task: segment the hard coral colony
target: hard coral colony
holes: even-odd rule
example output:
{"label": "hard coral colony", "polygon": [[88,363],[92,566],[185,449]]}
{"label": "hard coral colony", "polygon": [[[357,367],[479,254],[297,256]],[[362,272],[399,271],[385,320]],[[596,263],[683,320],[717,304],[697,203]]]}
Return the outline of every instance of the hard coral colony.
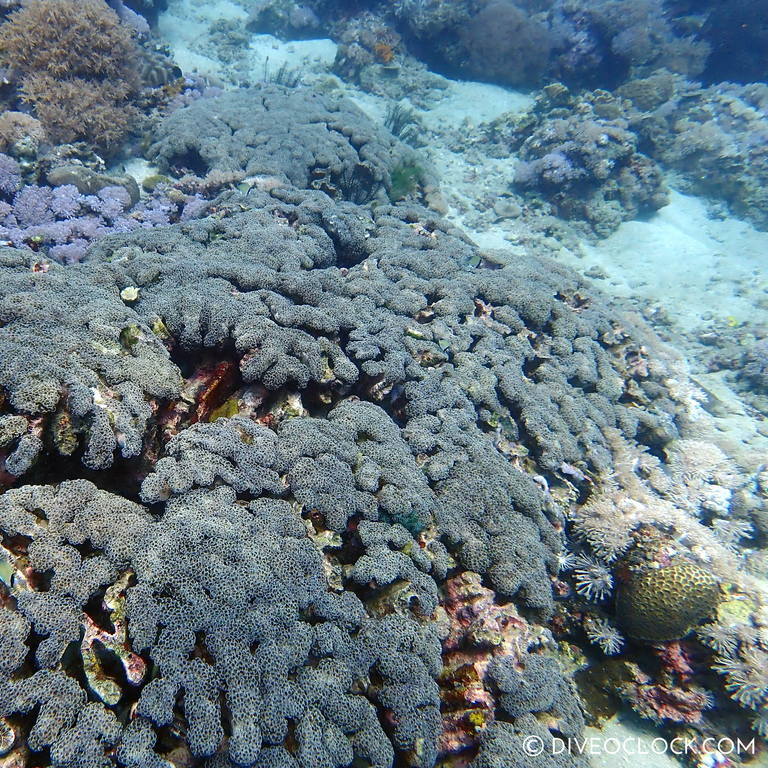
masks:
{"label": "hard coral colony", "polygon": [[[699,192],[728,177],[726,204],[761,224],[759,113],[767,101],[761,87],[691,83],[685,78],[711,72],[712,33],[687,3],[557,0],[539,2],[263,0],[236,3],[208,26],[206,55],[218,55],[223,79],[181,74],[160,38],[181,0],[0,0],[0,621],[0,767],[67,768],[587,768],[587,754],[554,749],[628,707],[669,737],[686,736],[694,765],[733,765],[704,746],[711,737],[737,739],[768,735],[768,607],[744,546],[757,558],[768,528],[765,468],[750,478],[707,437],[699,389],[647,323],[553,257],[577,235],[593,242],[669,203],[664,168],[675,168]],[[501,219],[520,220],[517,247],[485,251],[442,214],[459,201],[418,146],[446,140],[426,112],[450,82],[425,67],[511,86],[542,87],[525,113],[506,113],[449,140],[456,155],[493,157],[508,194],[487,207]],[[248,56],[256,32],[297,40],[329,35],[338,43],[331,68],[344,82],[283,66],[259,80]],[[745,349],[740,379],[758,387],[764,340]],[[106,161],[130,161],[139,150],[151,171],[138,180]],[[345,91],[389,101],[377,123]],[[726,145],[753,159],[749,167],[723,162]]]}

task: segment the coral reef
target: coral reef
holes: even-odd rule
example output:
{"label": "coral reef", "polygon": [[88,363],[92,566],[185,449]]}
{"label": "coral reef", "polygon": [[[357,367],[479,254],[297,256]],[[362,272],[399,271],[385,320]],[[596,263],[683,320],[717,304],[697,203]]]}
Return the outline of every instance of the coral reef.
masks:
{"label": "coral reef", "polygon": [[619,0],[544,0],[539,2],[503,0],[464,0],[448,3],[437,0],[396,0],[392,5],[392,14],[408,45],[439,70],[451,75],[468,76],[514,85],[535,86],[542,75],[563,80],[573,87],[617,86],[627,79],[647,75],[661,67],[691,77],[700,74],[705,68],[710,50],[709,43],[674,25],[662,0],[643,0],[629,5]]}
{"label": "coral reef", "polygon": [[554,39],[548,28],[510,0],[493,0],[472,17],[461,29],[459,37],[467,52],[466,70],[470,75],[514,86],[531,86],[537,84],[548,67],[550,54]]}
{"label": "coral reef", "polygon": [[615,0],[558,0],[550,5],[548,24],[557,41],[550,72],[570,85],[593,87],[599,84],[605,87],[616,87],[624,80],[645,76],[660,68],[694,78],[704,70],[710,50],[709,44],[683,29],[679,31],[672,22],[664,0],[644,0],[630,4]]}
{"label": "coral reef", "polygon": [[19,165],[10,157],[0,154],[0,244],[27,249],[39,255],[41,266],[46,258],[61,263],[71,264],[82,260],[90,243],[111,234],[164,225],[197,217],[205,213],[208,203],[199,193],[187,194],[169,183],[156,185],[151,194],[140,201],[138,187],[132,178],[98,174],[83,166],[59,166],[48,173],[48,178],[55,186],[22,184]]}
{"label": "coral reef", "polygon": [[[375,198],[385,198],[391,185],[391,172],[406,161],[416,166],[418,160],[410,148],[394,139],[387,131],[371,122],[352,102],[341,97],[323,96],[308,88],[289,89],[278,85],[264,85],[200,101],[170,114],[159,126],[148,152],[148,157],[176,175],[191,173],[202,176],[213,170],[228,172],[239,171],[248,177],[274,177],[299,187],[320,189],[334,198],[363,203]],[[424,183],[432,178],[425,174]]]}
{"label": "coral reef", "polygon": [[514,171],[513,184],[527,195],[539,195],[550,202],[556,215],[585,223],[592,232],[601,237],[610,234],[623,221],[653,212],[667,203],[667,194],[660,169],[651,159],[638,150],[639,140],[620,110],[605,109],[603,92],[596,92],[591,96],[579,97],[560,84],[545,87],[532,111],[522,116],[502,116],[484,128],[485,135],[502,155],[516,153],[519,159]]}
{"label": "coral reef", "polygon": [[0,290],[1,349],[5,405],[24,415],[29,427],[5,461],[6,469],[17,476],[28,470],[44,446],[37,434],[41,426],[37,419],[45,418],[48,429],[46,437],[58,453],[70,456],[77,448],[81,435],[85,440],[84,464],[95,468],[111,465],[113,452],[119,449],[123,456],[137,456],[142,450],[144,430],[152,413],[148,400],[154,397],[170,398],[179,391],[180,377],[165,348],[149,327],[122,301],[114,287],[91,281],[85,274],[50,263],[43,263],[32,253],[2,249],[3,286]]}
{"label": "coral reef", "polygon": [[760,393],[768,393],[768,340],[760,340],[747,349],[744,358],[743,366],[739,372],[739,376],[749,383],[753,389]]}
{"label": "coral reef", "polygon": [[58,0],[54,3],[46,0],[31,0],[4,22],[0,36],[0,61],[18,73],[23,101],[31,104],[49,136],[59,142],[84,140],[105,151],[114,151],[136,115],[130,100],[139,84],[134,66],[138,54],[129,30],[102,0]]}
{"label": "coral reef", "polygon": [[768,87],[760,83],[741,86],[726,83],[705,88],[663,70],[644,78],[628,81],[613,93],[603,90],[576,93],[559,84],[548,85],[539,93],[533,109],[525,115],[503,115],[480,128],[478,141],[500,158],[515,154],[521,161],[515,169],[514,184],[527,194],[536,193],[552,204],[554,212],[563,217],[587,221],[598,235],[608,234],[624,220],[652,212],[667,202],[660,168],[676,170],[683,188],[726,202],[733,212],[750,220],[757,228],[766,229],[765,183],[768,173],[764,149]]}
{"label": "coral reef", "polygon": [[[714,700],[750,711],[756,732],[765,730],[766,614],[757,589],[743,571],[742,541],[761,534],[758,476],[749,490],[735,463],[690,426],[695,399],[673,376],[642,329],[575,273],[535,253],[484,251],[418,201],[432,203],[433,172],[415,152],[341,96],[274,82],[222,94],[147,53],[143,63],[43,75],[71,89],[92,80],[98,97],[125,111],[140,81],[159,85],[162,116],[149,126],[143,152],[161,168],[141,186],[105,173],[97,158],[76,163],[77,147],[57,147],[38,161],[41,145],[61,138],[40,97],[36,115],[0,118],[0,740],[6,760],[66,768],[197,768],[347,766],[444,768],[585,767],[580,754],[527,755],[525,738],[579,737],[585,720],[572,677],[577,666],[614,671],[602,689],[664,726],[702,725]],[[332,21],[328,0],[255,0],[248,27],[296,37],[331,29],[341,41],[335,68],[372,92],[403,94],[415,70],[409,51],[439,37],[444,65],[510,84],[531,86],[555,70],[578,82],[611,63],[624,87],[620,95],[548,86],[530,114],[485,126],[484,135],[498,155],[520,153],[514,181],[537,209],[569,217],[600,237],[666,201],[659,168],[644,152],[674,98],[687,110],[678,77],[650,74],[660,65],[688,75],[701,69],[707,48],[672,27],[659,2],[642,0],[623,18],[620,3],[402,0],[349,4],[349,15]],[[160,2],[111,0],[113,11],[141,37]],[[250,38],[234,21],[218,20],[210,38],[234,58]],[[3,28],[41,11],[41,0],[30,0]],[[29,58],[26,94],[44,81]],[[755,117],[731,101],[741,128]]]}
{"label": "coral reef", "polygon": [[[591,553],[590,574],[597,564],[608,571],[616,585],[615,599],[593,604],[582,588],[582,603],[556,615],[555,625],[562,638],[579,639],[582,633],[607,655],[616,657],[586,670],[584,694],[590,700],[596,687],[658,724],[711,724],[713,707],[731,715],[720,723],[727,733],[749,737],[749,724],[732,702],[750,712],[753,728],[760,733],[765,695],[762,685],[766,657],[765,592],[741,567],[756,555],[738,540],[752,534],[751,513],[759,521],[759,478],[746,478],[718,447],[704,440],[682,439],[670,441],[665,462],[631,446],[612,430],[607,431],[616,467],[610,482],[594,484],[570,474],[569,483],[579,483],[588,500],[568,512],[573,548]],[[572,603],[586,567],[585,556],[568,552],[560,557],[562,575],[555,588],[562,604]],[[598,697],[589,704],[594,718],[605,717],[606,702]],[[657,658],[648,658],[649,643]],[[574,485],[564,498],[573,498]],[[631,641],[625,644],[619,630]]]}
{"label": "coral reef", "polygon": [[[244,764],[291,759],[300,765],[366,763],[432,766],[441,751],[495,766],[498,755],[522,754],[521,735],[539,729],[531,714],[545,712],[558,732],[578,734],[582,716],[546,640],[532,640],[519,650],[523,671],[503,659],[514,637],[496,642],[487,632],[525,630],[513,601],[544,618],[551,612],[561,524],[541,485],[514,463],[514,443],[525,443],[530,457],[552,472],[577,463],[608,472],[613,462],[603,432],[610,424],[627,439],[663,444],[675,433],[664,410],[671,406],[651,374],[644,406],[624,405],[624,347],[610,344],[611,314],[575,275],[549,261],[484,254],[423,207],[380,205],[372,210],[283,185],[223,193],[206,219],[99,239],[81,263],[63,266],[8,248],[3,253],[0,307],[3,486],[3,539],[14,574],[5,604],[7,636],[22,644],[34,629],[37,662],[20,674],[18,654],[4,667],[3,714],[30,712],[17,734],[18,749],[48,747],[57,768],[76,750],[93,766],[108,752],[125,765],[147,766],[178,753],[188,761],[214,758]],[[445,601],[448,571],[478,573],[477,631],[469,635],[456,624],[451,645],[441,648],[442,616],[464,603]],[[442,719],[438,700],[447,659],[474,658],[483,699],[481,729],[468,691]],[[55,465],[107,481],[111,494],[83,481],[58,483]],[[123,539],[108,536],[115,515],[130,515]],[[81,634],[78,653],[62,653]],[[493,619],[489,598],[501,607]]]}
{"label": "coral reef", "polygon": [[759,315],[755,315],[754,321],[748,320],[742,323],[729,323],[714,319],[707,321],[696,331],[697,353],[704,367],[710,372],[724,371],[731,388],[739,394],[740,398],[752,408],[763,414],[768,414],[768,329]]}
{"label": "coral reef", "polygon": [[384,19],[372,13],[362,13],[345,22],[339,32],[339,44],[334,64],[334,71],[346,80],[359,82],[364,86],[378,78],[374,76],[382,71],[400,75],[403,51],[400,42],[400,37]]}
{"label": "coral reef", "polygon": [[253,31],[260,33],[268,33],[288,39],[299,39],[316,35],[320,26],[320,20],[311,3],[300,3],[293,0],[257,0],[249,6],[249,18],[246,26]]}
{"label": "coral reef", "polygon": [[0,113],[0,151],[18,159],[36,158],[41,145],[48,139],[41,123],[26,113],[7,110]]}
{"label": "coral reef", "polygon": [[747,218],[761,229],[767,228],[765,187],[768,176],[768,162],[765,151],[768,86],[761,82],[742,86],[724,83],[703,88],[700,84],[662,72],[643,79],[630,82],[618,89],[618,94],[629,102],[622,107],[632,129],[638,135],[648,153],[660,163],[681,173],[693,191],[726,201],[735,214]]}

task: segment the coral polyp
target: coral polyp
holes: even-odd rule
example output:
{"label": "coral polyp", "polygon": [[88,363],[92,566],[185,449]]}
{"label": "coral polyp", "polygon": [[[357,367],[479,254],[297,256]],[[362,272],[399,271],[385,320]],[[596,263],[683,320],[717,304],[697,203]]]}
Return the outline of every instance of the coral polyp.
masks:
{"label": "coral polyp", "polygon": [[601,618],[592,618],[590,617],[584,620],[584,626],[585,632],[590,642],[598,646],[607,655],[615,655],[619,653],[624,645],[624,639],[618,629],[605,619]]}
{"label": "coral polyp", "polygon": [[613,577],[608,567],[596,560],[587,556],[582,555],[576,557],[573,572],[577,592],[591,601],[599,601],[608,597],[611,593],[614,584]]}

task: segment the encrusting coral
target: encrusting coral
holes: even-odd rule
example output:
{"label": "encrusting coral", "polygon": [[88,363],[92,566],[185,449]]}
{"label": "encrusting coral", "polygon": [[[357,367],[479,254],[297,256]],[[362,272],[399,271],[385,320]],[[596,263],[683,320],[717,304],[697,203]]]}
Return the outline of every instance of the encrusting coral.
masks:
{"label": "encrusting coral", "polygon": [[[619,564],[643,535],[663,553],[670,537],[645,535],[662,514],[671,528],[687,526],[691,564],[725,552],[717,576],[739,564],[706,525],[665,498],[656,519],[649,510],[656,497],[636,472],[637,456],[658,456],[677,437],[676,404],[662,364],[636,365],[639,331],[573,272],[543,257],[479,251],[462,233],[423,206],[386,203],[387,175],[400,146],[379,136],[346,104],[317,99],[318,126],[306,117],[311,95],[268,87],[262,94],[287,120],[296,112],[294,136],[314,136],[320,146],[284,161],[247,150],[248,116],[228,99],[203,101],[244,124],[230,146],[243,150],[226,169],[221,153],[187,133],[175,145],[165,124],[152,150],[172,167],[191,159],[200,178],[215,170],[280,179],[224,191],[207,208],[205,218],[100,238],[77,264],[63,265],[30,250],[0,249],[0,576],[0,724],[13,732],[11,757],[40,751],[54,768],[290,766],[433,766],[441,761],[480,768],[525,764],[524,736],[579,735],[583,716],[549,630],[565,534],[579,528],[573,579],[580,579],[595,636],[610,653],[621,643],[603,617]],[[634,505],[616,505],[623,538],[612,557],[601,557],[585,511],[603,494],[633,496]],[[326,181],[363,162],[370,172],[365,207]],[[579,755],[546,758],[560,768],[584,765]],[[260,101],[256,88],[242,96],[249,105]]]}

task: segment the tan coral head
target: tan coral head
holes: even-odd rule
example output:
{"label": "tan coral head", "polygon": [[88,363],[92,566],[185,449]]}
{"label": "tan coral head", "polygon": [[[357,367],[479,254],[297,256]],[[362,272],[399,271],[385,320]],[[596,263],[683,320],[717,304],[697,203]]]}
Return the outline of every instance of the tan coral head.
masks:
{"label": "tan coral head", "polygon": [[698,623],[715,612],[720,599],[720,588],[718,580],[710,573],[691,562],[682,562],[655,569],[646,569],[631,573],[620,586],[617,594],[616,611],[617,619],[627,635],[633,639],[651,642],[660,642],[682,638]]}

